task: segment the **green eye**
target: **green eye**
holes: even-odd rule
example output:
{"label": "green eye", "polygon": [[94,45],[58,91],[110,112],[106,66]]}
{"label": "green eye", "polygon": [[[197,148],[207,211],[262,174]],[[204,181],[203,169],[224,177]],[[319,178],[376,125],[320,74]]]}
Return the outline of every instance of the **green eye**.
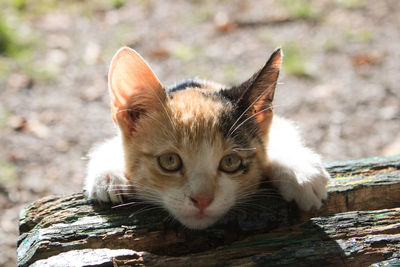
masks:
{"label": "green eye", "polygon": [[223,157],[220,162],[219,167],[220,170],[229,173],[233,173],[237,171],[241,167],[242,161],[242,160],[238,155],[234,154],[230,154]]}
{"label": "green eye", "polygon": [[168,153],[170,154],[165,154],[158,157],[158,163],[161,168],[165,171],[172,172],[180,170],[182,167],[182,161],[178,154],[174,153]]}

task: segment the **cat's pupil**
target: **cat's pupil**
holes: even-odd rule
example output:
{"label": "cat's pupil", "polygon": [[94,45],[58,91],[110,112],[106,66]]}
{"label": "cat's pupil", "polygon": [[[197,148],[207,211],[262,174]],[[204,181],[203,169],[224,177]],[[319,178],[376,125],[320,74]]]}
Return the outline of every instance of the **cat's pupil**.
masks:
{"label": "cat's pupil", "polygon": [[173,165],[174,165],[175,161],[174,157],[170,155],[169,157],[168,155],[168,164]]}

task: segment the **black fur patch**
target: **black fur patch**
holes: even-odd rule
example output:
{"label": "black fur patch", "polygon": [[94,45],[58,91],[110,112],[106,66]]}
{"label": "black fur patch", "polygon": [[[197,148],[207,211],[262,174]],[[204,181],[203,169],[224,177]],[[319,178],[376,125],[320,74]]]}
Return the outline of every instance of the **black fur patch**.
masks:
{"label": "black fur patch", "polygon": [[222,132],[226,138],[232,138],[237,145],[241,147],[248,147],[250,143],[251,139],[258,138],[257,134],[258,130],[256,122],[253,118],[249,119],[248,114],[245,113],[239,120],[239,118],[246,110],[247,106],[243,106],[238,103],[234,103],[236,99],[231,99],[225,96],[223,90],[217,93],[221,97],[222,101],[230,101],[233,105],[232,109],[222,114],[220,114],[221,118],[219,120],[220,124],[219,126]]}
{"label": "black fur patch", "polygon": [[191,79],[186,79],[188,80],[184,80],[178,83],[166,88],[166,92],[169,93],[173,93],[179,91],[184,90],[187,88],[193,87],[200,88],[202,87],[202,84],[199,82],[195,80]]}

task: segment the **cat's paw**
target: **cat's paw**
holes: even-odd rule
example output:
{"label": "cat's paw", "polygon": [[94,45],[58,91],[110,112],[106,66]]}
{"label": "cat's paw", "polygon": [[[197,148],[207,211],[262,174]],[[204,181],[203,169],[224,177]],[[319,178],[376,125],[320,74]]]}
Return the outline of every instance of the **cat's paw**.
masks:
{"label": "cat's paw", "polygon": [[287,194],[289,198],[293,198],[299,207],[303,210],[307,211],[313,208],[318,209],[322,207],[322,201],[327,199],[327,195],[328,197],[326,186],[328,181],[330,177],[326,170],[321,166],[321,168],[317,168],[314,173],[310,173],[306,172],[304,173],[300,170],[295,173],[297,183],[293,184],[292,188],[288,188],[289,192]]}
{"label": "cat's paw", "polygon": [[274,179],[278,178],[278,181],[275,182],[281,195],[282,195],[285,200],[290,201],[294,200],[301,209],[307,211],[311,209],[319,209],[328,195],[326,186],[330,178],[329,173],[324,168],[320,162],[307,163],[309,164],[293,166],[279,166],[279,171],[275,168],[275,173],[279,173],[279,175],[274,177]]}
{"label": "cat's paw", "polygon": [[124,202],[123,195],[128,193],[130,186],[127,180],[122,173],[112,172],[104,172],[93,175],[89,175],[86,179],[85,191],[89,198],[96,200],[100,202],[110,202],[116,204]]}

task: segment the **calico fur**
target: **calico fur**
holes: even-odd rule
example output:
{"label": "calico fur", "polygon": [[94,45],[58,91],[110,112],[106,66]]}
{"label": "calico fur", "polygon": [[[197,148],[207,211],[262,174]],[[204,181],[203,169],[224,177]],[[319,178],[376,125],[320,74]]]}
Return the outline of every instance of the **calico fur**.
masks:
{"label": "calico fur", "polygon": [[[275,51],[265,65],[248,80],[237,87],[228,87],[212,82],[197,80],[188,80],[164,89],[158,79],[144,60],[134,51],[128,48],[122,48],[117,52],[112,61],[109,74],[109,85],[113,118],[119,129],[118,136],[94,148],[91,153],[85,185],[85,190],[90,198],[103,202],[122,203],[125,199],[133,196],[165,208],[170,214],[187,227],[195,229],[203,229],[213,224],[238,203],[246,200],[257,191],[262,181],[267,180],[272,183],[287,201],[293,200],[303,209],[320,208],[323,200],[327,198],[326,184],[330,176],[323,167],[319,156],[310,149],[304,146],[294,123],[274,115],[272,103],[281,63],[282,54],[280,50]],[[163,155],[178,155],[182,162],[181,168],[171,172],[160,167],[159,158]],[[235,172],[228,172],[220,167],[224,158],[232,155],[240,160],[240,165]]]}

